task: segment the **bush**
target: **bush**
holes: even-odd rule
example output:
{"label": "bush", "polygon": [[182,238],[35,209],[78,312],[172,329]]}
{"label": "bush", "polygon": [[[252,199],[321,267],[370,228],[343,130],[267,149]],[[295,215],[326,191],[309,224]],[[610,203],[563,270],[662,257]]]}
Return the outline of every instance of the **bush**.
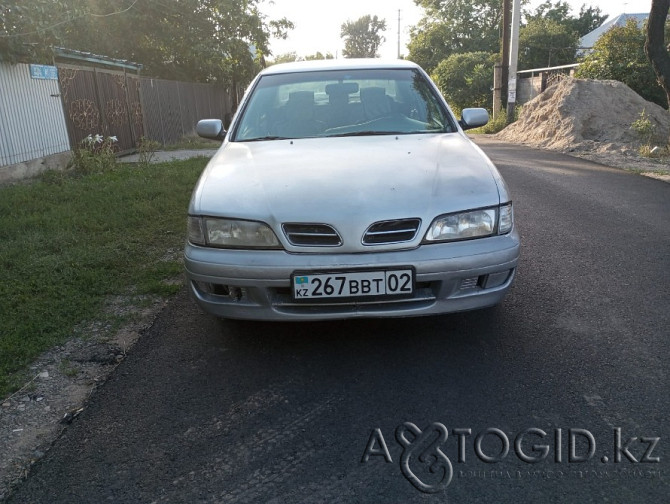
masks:
{"label": "bush", "polygon": [[160,143],[154,140],[149,139],[145,137],[141,137],[138,145],[139,159],[139,163],[145,166],[151,162],[155,155],[157,150],[161,147]]}
{"label": "bush", "polygon": [[482,107],[492,109],[492,92],[491,88],[493,81],[494,65],[497,55],[484,52],[471,52],[460,54],[453,54],[438,64],[432,75],[433,79],[452,108],[459,109],[470,107]]}
{"label": "bush", "polygon": [[[469,134],[494,134],[503,130],[507,125],[507,110],[501,109],[494,120],[492,114],[489,122],[482,127],[466,131]],[[522,105],[515,105],[513,122],[517,121],[520,115],[522,109]]]}
{"label": "bush", "polygon": [[72,161],[71,163],[75,171],[85,174],[102,172],[114,167],[116,163],[115,145],[117,142],[117,137],[111,136],[105,138],[98,134],[94,135],[90,134],[81,141],[80,147],[74,149]]}

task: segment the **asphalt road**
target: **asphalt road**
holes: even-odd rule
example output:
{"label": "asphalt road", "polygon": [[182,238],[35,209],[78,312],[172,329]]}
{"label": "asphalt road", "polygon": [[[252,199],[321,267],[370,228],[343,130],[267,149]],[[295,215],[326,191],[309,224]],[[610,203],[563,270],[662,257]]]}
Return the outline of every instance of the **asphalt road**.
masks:
{"label": "asphalt road", "polygon": [[[670,343],[670,184],[561,155],[481,140],[481,145],[499,167],[513,192],[517,224],[522,236],[522,256],[515,285],[503,304],[494,309],[435,318],[298,324],[244,323],[218,320],[202,314],[183,292],[166,308],[130,354],[9,500],[13,503],[240,502],[307,503],[321,502],[448,503],[598,502],[621,503],[669,502],[670,490],[669,452],[670,434],[669,367]],[[421,461],[421,453],[435,455]]]}

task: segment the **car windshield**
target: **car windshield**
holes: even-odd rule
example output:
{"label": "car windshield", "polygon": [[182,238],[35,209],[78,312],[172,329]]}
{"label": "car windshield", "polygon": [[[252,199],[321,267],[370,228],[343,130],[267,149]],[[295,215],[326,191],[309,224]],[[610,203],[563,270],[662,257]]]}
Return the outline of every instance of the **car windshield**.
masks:
{"label": "car windshield", "polygon": [[401,134],[441,133],[457,131],[455,125],[430,84],[420,72],[412,69],[362,69],[352,70],[314,71],[264,75],[259,79],[246,103],[231,140],[237,142],[283,139]]}

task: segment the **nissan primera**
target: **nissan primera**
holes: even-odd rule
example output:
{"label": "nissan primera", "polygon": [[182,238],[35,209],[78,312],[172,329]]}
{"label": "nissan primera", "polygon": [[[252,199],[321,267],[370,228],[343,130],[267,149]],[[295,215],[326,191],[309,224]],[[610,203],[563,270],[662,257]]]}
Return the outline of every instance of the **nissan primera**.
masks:
{"label": "nissan primera", "polygon": [[520,245],[514,223],[512,198],[496,167],[462,131],[486,124],[489,115],[482,109],[465,109],[457,121],[435,85],[420,67],[408,61],[357,60],[330,60],[276,65],[263,70],[250,85],[227,132],[221,119],[201,120],[196,127],[199,135],[224,141],[203,172],[192,195],[188,213],[188,239],[185,249],[185,269],[192,296],[206,312],[226,318],[268,320],[311,320],[362,317],[401,317],[439,314],[488,307],[500,302],[514,280]]}

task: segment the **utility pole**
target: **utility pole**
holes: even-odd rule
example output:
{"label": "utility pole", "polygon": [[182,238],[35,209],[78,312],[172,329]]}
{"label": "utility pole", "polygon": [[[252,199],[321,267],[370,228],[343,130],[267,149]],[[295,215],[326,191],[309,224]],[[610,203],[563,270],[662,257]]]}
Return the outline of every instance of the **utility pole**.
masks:
{"label": "utility pole", "polygon": [[401,55],[400,49],[401,45],[401,11],[402,10],[398,9],[398,31],[397,52],[397,58],[400,59]]}
{"label": "utility pole", "polygon": [[506,106],[509,60],[509,49],[511,36],[510,32],[511,24],[511,0],[501,0],[503,13],[502,22],[502,56],[500,61],[495,64],[494,69],[493,116],[494,120],[502,113],[506,114],[506,109],[503,108]]}
{"label": "utility pole", "polygon": [[508,84],[509,72],[510,43],[511,39],[511,0],[503,0],[503,19],[502,42],[502,67],[501,71],[502,91],[502,103],[506,104]]}
{"label": "utility pole", "polygon": [[507,105],[507,124],[513,122],[516,99],[516,92],[518,52],[518,47],[520,23],[520,0],[513,0],[512,14],[511,33],[510,55],[509,60],[508,96]]}

